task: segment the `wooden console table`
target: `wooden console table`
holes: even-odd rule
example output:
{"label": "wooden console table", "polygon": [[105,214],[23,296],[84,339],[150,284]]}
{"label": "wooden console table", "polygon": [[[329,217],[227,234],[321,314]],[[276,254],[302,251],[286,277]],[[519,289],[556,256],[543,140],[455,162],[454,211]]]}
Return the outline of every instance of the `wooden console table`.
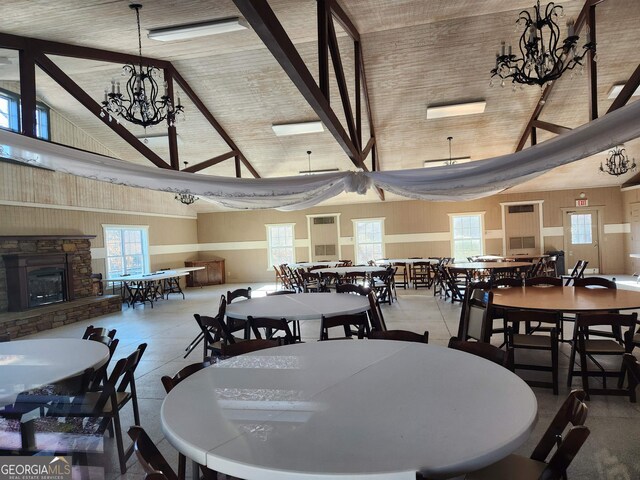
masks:
{"label": "wooden console table", "polygon": [[185,267],[204,267],[204,269],[193,271],[187,278],[187,286],[190,287],[223,284],[225,283],[225,260],[221,258],[207,260],[191,261],[185,261]]}

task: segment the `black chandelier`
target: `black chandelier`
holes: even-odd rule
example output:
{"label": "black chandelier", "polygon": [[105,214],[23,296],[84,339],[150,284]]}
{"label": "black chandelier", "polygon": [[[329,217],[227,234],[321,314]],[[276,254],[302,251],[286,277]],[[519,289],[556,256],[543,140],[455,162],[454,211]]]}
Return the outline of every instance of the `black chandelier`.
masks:
{"label": "black chandelier", "polygon": [[[177,193],[174,198],[178,201],[186,205],[190,205],[196,202],[199,198],[196,196],[190,193]],[[186,168],[188,164],[185,160],[184,164],[184,168]]]}
{"label": "black chandelier", "polygon": [[501,42],[501,51],[496,53],[496,66],[491,71],[491,81],[489,85],[493,85],[494,77],[500,78],[501,87],[505,85],[505,80],[511,79],[515,90],[516,84],[537,85],[542,86],[559,78],[567,70],[572,70],[578,65],[582,66],[582,61],[589,50],[595,54],[596,43],[590,40],[590,34],[587,29],[586,42],[579,53],[577,45],[579,39],[574,30],[574,23],[571,19],[567,22],[568,32],[567,38],[560,44],[560,29],[556,22],[557,18],[563,16],[563,7],[552,2],[546,6],[543,17],[541,13],[540,0],[534,7],[533,17],[526,9],[520,12],[516,25],[524,25],[524,30],[519,40],[520,58],[513,54],[511,45],[505,47],[505,42]]}
{"label": "black chandelier", "polygon": [[604,166],[602,162],[599,169],[601,173],[607,173],[611,175],[618,176],[623,175],[629,171],[636,172],[636,166],[635,159],[629,159],[624,148],[620,146],[617,146],[613,149],[609,151],[609,156],[606,160]]}
{"label": "black chandelier", "polygon": [[143,66],[141,44],[141,34],[139,10],[143,8],[141,4],[130,4],[130,8],[136,11],[139,47],[139,65],[129,64],[123,67],[122,76],[129,77],[125,85],[125,93],[121,93],[121,86],[119,81],[112,80],[110,88],[105,89],[100,116],[104,118],[107,114],[110,122],[115,116],[118,123],[120,116],[127,121],[141,126],[145,128],[156,125],[165,120],[169,126],[175,126],[176,116],[180,114],[184,109],[178,96],[178,104],[174,106],[168,92],[168,83],[164,81],[164,94],[158,98],[159,92],[159,87],[155,77],[159,77],[160,73],[157,68],[150,66]]}

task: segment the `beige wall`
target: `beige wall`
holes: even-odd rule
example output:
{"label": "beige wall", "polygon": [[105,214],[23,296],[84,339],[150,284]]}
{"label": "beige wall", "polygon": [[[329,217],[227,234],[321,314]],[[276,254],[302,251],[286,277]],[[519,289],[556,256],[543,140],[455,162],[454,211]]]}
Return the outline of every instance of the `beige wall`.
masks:
{"label": "beige wall", "polygon": [[[227,280],[231,282],[247,282],[253,280],[271,280],[274,272],[267,270],[266,223],[295,223],[296,252],[297,260],[308,259],[306,214],[329,213],[340,213],[341,246],[343,258],[354,258],[352,242],[353,230],[352,219],[385,217],[385,253],[387,257],[432,256],[447,256],[451,255],[449,213],[485,212],[485,252],[499,254],[503,252],[503,232],[501,203],[542,200],[544,237],[544,250],[563,250],[564,246],[562,209],[573,208],[581,192],[585,193],[591,207],[601,206],[603,213],[602,223],[610,230],[616,231],[624,229],[625,218],[622,207],[622,194],[619,187],[498,195],[476,201],[448,202],[406,201],[324,207],[316,207],[300,212],[254,211],[198,214],[198,237],[202,257],[216,255],[226,259]],[[626,271],[628,257],[622,254],[628,233],[605,233],[601,243],[601,273],[617,273]]]}
{"label": "beige wall", "polygon": [[[631,207],[640,203],[640,189],[634,188],[622,192],[622,209],[625,223],[630,224],[630,234],[624,235],[624,245],[623,254],[625,262],[625,273],[630,274],[640,272],[640,259],[636,258],[629,258],[630,254],[640,254],[640,237],[637,233],[639,225],[637,225],[638,219],[632,219],[631,214]],[[636,229],[632,223],[636,223]]]}
{"label": "beige wall", "polygon": [[0,235],[55,235],[72,234],[97,235],[92,241],[92,267],[95,272],[105,273],[102,225],[144,225],[149,227],[150,269],[155,270],[161,268],[184,266],[184,261],[197,259],[197,218],[186,207],[175,201],[172,194],[109,184],[64,174],[0,162]]}

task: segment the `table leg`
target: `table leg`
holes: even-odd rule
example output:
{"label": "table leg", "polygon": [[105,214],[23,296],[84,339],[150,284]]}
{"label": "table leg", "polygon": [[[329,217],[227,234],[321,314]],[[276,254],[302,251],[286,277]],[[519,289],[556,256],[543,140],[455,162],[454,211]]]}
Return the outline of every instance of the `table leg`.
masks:
{"label": "table leg", "polygon": [[192,480],[199,480],[200,474],[199,476],[200,470],[200,466],[196,461],[192,461]]}

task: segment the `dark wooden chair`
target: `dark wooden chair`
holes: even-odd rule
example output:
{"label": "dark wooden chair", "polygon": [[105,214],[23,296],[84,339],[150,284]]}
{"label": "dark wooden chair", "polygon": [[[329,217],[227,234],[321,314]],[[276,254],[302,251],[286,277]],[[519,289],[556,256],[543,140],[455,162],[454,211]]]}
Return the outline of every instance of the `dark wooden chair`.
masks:
{"label": "dark wooden chair", "polygon": [[116,441],[120,470],[122,474],[126,473],[126,462],[133,452],[132,447],[125,451],[123,443],[120,416],[120,411],[131,401],[133,406],[134,420],[136,424],[140,423],[135,384],[135,371],[147,345],[142,343],[131,355],[118,361],[100,391],[89,391],[75,397],[72,403],[58,403],[51,406],[48,411],[48,416],[54,417],[83,418],[89,418],[98,420],[94,433],[103,434],[108,428],[113,430]]}
{"label": "dark wooden chair", "polygon": [[477,288],[466,290],[461,313],[457,337],[461,340],[467,340],[470,338],[482,342],[488,343],[493,329],[493,292]]}
{"label": "dark wooden chair", "polygon": [[178,476],[143,428],[139,426],[131,426],[127,433],[134,443],[134,450],[139,462],[143,469],[148,474],[147,479],[151,475],[159,474],[161,476],[155,476],[151,478],[163,478],[169,480],[184,480],[184,476]]}
{"label": "dark wooden chair", "polygon": [[91,335],[102,336],[106,336],[112,339],[115,339],[116,329],[112,329],[110,330],[104,327],[96,327],[92,325],[88,325],[83,334],[82,339],[88,339]]}
{"label": "dark wooden chair", "polygon": [[387,329],[383,314],[379,303],[378,298],[373,292],[369,292],[367,295],[369,302],[370,308],[367,314],[371,328],[371,331],[386,331]]}
{"label": "dark wooden chair", "polygon": [[224,317],[226,312],[226,298],[222,294],[219,304],[217,316],[213,317],[197,314],[193,315],[200,330],[199,334],[186,349],[187,351],[183,358],[186,358],[196,347],[201,342],[203,342],[203,360],[210,355],[219,355],[222,341],[222,331],[220,324],[224,321]]}
{"label": "dark wooden chair", "polygon": [[[576,320],[577,336],[578,336],[576,349],[580,358],[580,372],[583,388],[588,396],[592,394],[629,395],[629,391],[622,388],[623,378],[623,370],[617,371],[608,370],[594,357],[611,356],[621,357],[626,353],[631,353],[633,346],[632,339],[637,319],[637,312],[630,314],[608,313],[577,314]],[[603,338],[594,339],[589,335],[593,326],[609,326],[625,329],[622,340]],[[589,387],[589,377],[601,377],[603,386],[597,389]],[[618,388],[607,388],[606,379],[610,377],[618,377]],[[596,366],[597,370],[590,370],[588,366],[588,360]],[[570,364],[571,371],[574,365]]]}
{"label": "dark wooden chair", "polygon": [[[354,314],[352,315],[321,316],[321,330],[320,341],[329,340],[329,330],[333,328],[343,328],[344,332],[344,337],[339,338],[352,338],[355,333],[360,340],[369,334],[368,319],[366,314]],[[355,327],[355,331],[351,329]]]}
{"label": "dark wooden chair", "polygon": [[[590,432],[584,424],[588,410],[583,401],[585,397],[584,392],[575,389],[569,395],[559,410],[529,458],[513,454],[489,466],[465,476],[465,480],[510,480],[514,479],[523,480],[559,480],[565,476],[567,469],[588,437]],[[568,427],[567,435],[563,434]]]}
{"label": "dark wooden chair", "polygon": [[414,285],[414,290],[422,287],[429,288],[433,285],[433,281],[434,277],[430,262],[426,261],[420,261],[412,263],[414,264],[411,267],[411,279]]}
{"label": "dark wooden chair", "polygon": [[336,290],[338,285],[341,283],[341,278],[339,274],[335,272],[321,272],[321,278],[322,282],[326,290],[330,291],[332,290]]}
{"label": "dark wooden chair", "polygon": [[251,340],[247,340],[243,342],[232,344],[222,344],[222,356],[231,357],[275,347],[282,345],[279,340],[261,339],[253,339]]}
{"label": "dark wooden chair", "polygon": [[463,302],[465,292],[470,282],[470,278],[466,269],[451,267],[447,267],[443,269],[444,281],[446,289],[445,298],[447,297],[447,293],[451,298],[451,302]]}
{"label": "dark wooden chair", "polygon": [[532,386],[552,388],[554,395],[558,395],[558,332],[562,318],[560,312],[550,312],[526,310],[506,310],[506,320],[508,324],[515,325],[523,324],[530,325],[535,323],[539,326],[546,325],[551,326],[549,333],[538,334],[537,328],[532,328],[523,333],[513,333],[519,329],[509,327],[507,335],[507,349],[514,349],[514,356],[518,350],[550,351],[550,364],[530,363],[521,363],[514,359],[514,369],[519,369],[550,372],[552,376],[552,382],[528,380],[527,383]]}
{"label": "dark wooden chair", "polygon": [[[207,358],[202,362],[191,364],[183,368],[172,377],[166,375],[161,378],[162,383],[165,389],[166,393],[168,393],[180,383],[191,375],[211,365],[211,358]],[[181,480],[185,478],[186,466],[186,458],[182,453],[178,452],[178,476]],[[141,427],[136,426],[129,428],[129,436],[135,441],[132,435],[132,429],[138,429],[142,430]],[[140,455],[136,447],[136,451],[139,459]],[[146,469],[143,464],[143,468],[147,471]]]}
{"label": "dark wooden chair", "polygon": [[303,289],[304,293],[319,293],[325,291],[324,284],[321,277],[320,273],[314,272],[309,272],[301,271],[300,275],[302,279]]}
{"label": "dark wooden chair", "polygon": [[372,291],[369,287],[361,285],[350,283],[344,283],[336,285],[336,293],[351,293],[363,296],[367,295]]}
{"label": "dark wooden chair", "polygon": [[[251,287],[246,288],[236,289],[232,291],[227,291],[226,299],[227,305],[232,303],[237,300],[250,300],[252,292]],[[244,332],[243,338],[249,338],[249,333],[250,331],[249,326],[246,320],[227,318],[227,323],[229,330],[233,333],[240,331]]]}
{"label": "dark wooden chair", "polygon": [[249,325],[256,339],[260,339],[279,340],[283,344],[291,344],[296,342],[296,338],[289,327],[288,321],[284,318],[279,319],[249,316],[248,319]]}
{"label": "dark wooden chair", "polygon": [[428,344],[429,335],[428,330],[421,334],[405,330],[388,330],[384,331],[374,330],[369,333],[368,338],[378,340],[391,340],[411,342],[422,343]]}
{"label": "dark wooden chair", "polygon": [[368,277],[365,271],[354,271],[345,273],[342,279],[342,283],[347,283],[359,285],[363,286],[367,285],[368,281]]}
{"label": "dark wooden chair", "polygon": [[211,358],[206,357],[203,362],[199,362],[191,364],[181,369],[181,370],[171,377],[172,376],[165,375],[161,377],[161,381],[165,389],[166,393],[168,393],[176,386],[182,381],[187,378],[191,375],[211,365]]}
{"label": "dark wooden chair", "polygon": [[571,271],[569,275],[564,275],[561,277],[565,283],[563,284],[569,287],[575,279],[584,277],[584,272],[588,264],[588,261],[582,260],[578,260]]}
{"label": "dark wooden chair", "polygon": [[627,374],[628,382],[628,386],[630,401],[635,404],[637,400],[636,391],[637,387],[640,383],[640,364],[634,355],[625,353],[623,356],[623,373]]}
{"label": "dark wooden chair", "polygon": [[371,275],[371,279],[370,284],[375,293],[378,298],[379,302],[385,302],[391,305],[394,295],[392,282],[396,267],[391,267],[386,270],[378,272],[373,272]]}
{"label": "dark wooden chair", "polygon": [[618,288],[614,277],[612,280],[605,278],[601,277],[597,277],[589,276],[591,277],[575,278],[572,285],[575,287],[599,287],[611,289],[616,289]]}
{"label": "dark wooden chair", "polygon": [[557,262],[558,258],[557,255],[552,255],[547,258],[544,264],[543,275],[556,277],[559,276],[559,272],[557,270]]}
{"label": "dark wooden chair", "polygon": [[409,266],[404,262],[396,262],[392,266],[396,267],[396,271],[394,280],[396,287],[401,287],[404,289],[406,289],[409,283]]}
{"label": "dark wooden chair", "polygon": [[92,384],[90,388],[94,390],[98,389],[102,382],[106,381],[108,368],[119,343],[119,340],[110,336],[111,332],[115,336],[115,330],[107,332],[107,335],[100,335],[102,329],[96,329],[96,332],[89,335],[85,340],[100,342],[109,348],[109,358],[101,367],[96,370]]}
{"label": "dark wooden chair", "polygon": [[482,342],[464,341],[459,340],[455,337],[451,337],[448,346],[450,348],[462,351],[481,357],[504,367],[513,372],[513,350],[508,348],[503,350],[491,344]]}

